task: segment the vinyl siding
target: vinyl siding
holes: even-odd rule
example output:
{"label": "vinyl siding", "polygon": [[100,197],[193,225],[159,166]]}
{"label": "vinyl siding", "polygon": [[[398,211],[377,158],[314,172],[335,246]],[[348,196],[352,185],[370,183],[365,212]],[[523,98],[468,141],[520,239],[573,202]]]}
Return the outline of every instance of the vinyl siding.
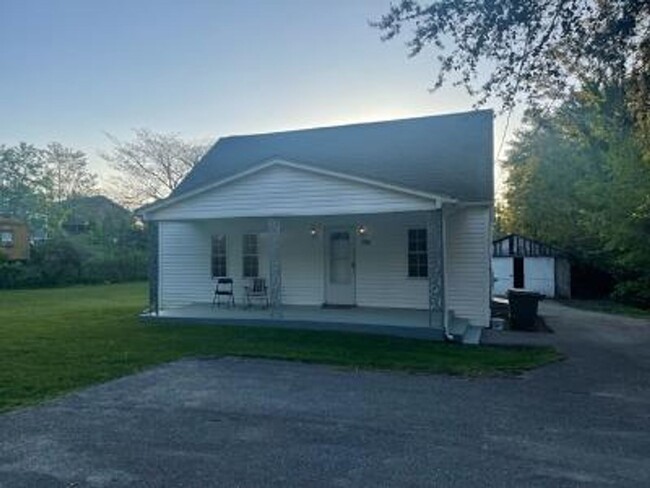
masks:
{"label": "vinyl siding", "polygon": [[364,244],[362,239],[357,239],[357,262],[356,289],[357,304],[361,306],[406,308],[428,309],[428,280],[424,278],[408,278],[408,229],[413,228],[426,228],[426,219],[424,215],[409,215],[400,216],[379,216],[368,218],[366,223],[368,244]]}
{"label": "vinyl siding", "polygon": [[[164,222],[159,224],[159,293],[160,307],[164,309],[194,302],[208,302],[211,298],[210,258],[210,234],[201,226],[191,222]],[[230,247],[230,240],[226,243]]]}
{"label": "vinyl siding", "polygon": [[[233,278],[236,301],[241,304],[244,299],[244,286],[249,280],[242,277],[242,240],[244,234],[259,234],[259,276],[268,279],[268,239],[266,233],[266,221],[262,219],[246,219],[197,222],[160,222],[160,285],[161,308],[175,307],[197,302],[211,302],[214,289],[214,281],[211,275],[211,235],[226,234],[226,256],[228,277]],[[307,221],[297,229],[295,223],[283,222],[283,233],[280,241],[282,265],[282,299],[284,303],[296,305],[322,304],[324,280],[322,276],[322,241],[311,237]]]}
{"label": "vinyl siding", "polygon": [[413,211],[435,208],[432,200],[366,184],[314,173],[309,171],[280,165],[272,165],[252,174],[156,211],[147,214],[147,219],[156,220],[207,219],[217,218],[322,215],[356,214]]}
{"label": "vinyl siding", "polygon": [[455,315],[469,320],[472,325],[485,327],[489,326],[490,310],[490,282],[491,220],[489,207],[468,207],[450,211],[446,219],[447,263],[446,273],[447,281],[447,307],[454,311]]}

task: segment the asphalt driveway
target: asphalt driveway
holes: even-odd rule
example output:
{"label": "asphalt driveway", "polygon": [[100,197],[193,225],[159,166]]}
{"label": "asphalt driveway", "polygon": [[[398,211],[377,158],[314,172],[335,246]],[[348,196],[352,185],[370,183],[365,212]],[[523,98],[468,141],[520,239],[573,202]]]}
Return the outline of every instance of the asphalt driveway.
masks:
{"label": "asphalt driveway", "polygon": [[650,486],[650,323],[567,308],[546,302],[542,310],[555,334],[516,337],[491,334],[489,340],[552,342],[568,355],[568,359],[517,378],[466,378],[345,370],[324,366],[248,359],[194,360],[181,361],[75,393],[42,406],[0,415],[0,487],[58,487],[149,486],[154,487],[267,486]]}

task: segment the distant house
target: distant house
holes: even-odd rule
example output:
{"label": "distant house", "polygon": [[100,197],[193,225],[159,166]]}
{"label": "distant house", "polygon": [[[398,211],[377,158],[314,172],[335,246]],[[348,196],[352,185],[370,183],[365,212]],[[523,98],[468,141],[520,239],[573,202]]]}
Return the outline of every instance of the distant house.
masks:
{"label": "distant house", "polygon": [[[219,140],[169,197],[141,209],[142,218],[156,229],[157,254],[151,276],[152,311],[160,316],[204,318],[225,323],[258,322],[306,324],[327,322],[340,329],[355,330],[351,324],[359,324],[430,328],[475,342],[490,322],[490,250],[493,195],[493,113],[485,111],[265,134],[228,137]],[[236,303],[245,302],[252,283],[260,283],[259,292],[268,293],[269,315],[209,307],[218,279],[232,280]]]}
{"label": "distant house", "polygon": [[0,254],[6,259],[11,261],[26,260],[29,258],[29,229],[26,223],[12,218],[0,216]]}
{"label": "distant house", "polygon": [[133,220],[133,214],[127,209],[108,198],[102,195],[88,196],[71,198],[61,203],[66,211],[66,217],[62,224],[63,230],[70,234],[84,234],[93,230],[111,234],[115,234],[124,227],[130,226]]}
{"label": "distant house", "polygon": [[567,255],[558,249],[538,241],[515,234],[512,234],[494,241],[492,247],[493,293],[497,295],[505,295],[510,288],[522,288],[541,293],[549,297],[562,298],[571,298],[571,266]]}

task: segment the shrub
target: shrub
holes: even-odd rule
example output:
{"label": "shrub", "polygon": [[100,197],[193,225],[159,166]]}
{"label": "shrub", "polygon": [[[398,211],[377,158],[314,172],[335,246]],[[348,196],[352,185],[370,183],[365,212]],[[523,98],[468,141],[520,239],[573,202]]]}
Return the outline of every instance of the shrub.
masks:
{"label": "shrub", "polygon": [[95,255],[66,239],[54,239],[33,247],[30,262],[16,262],[0,261],[0,289],[17,288],[29,288],[66,285],[81,283],[91,284],[102,283],[111,283],[142,280],[147,278],[147,251],[140,249],[122,248],[106,250]]}

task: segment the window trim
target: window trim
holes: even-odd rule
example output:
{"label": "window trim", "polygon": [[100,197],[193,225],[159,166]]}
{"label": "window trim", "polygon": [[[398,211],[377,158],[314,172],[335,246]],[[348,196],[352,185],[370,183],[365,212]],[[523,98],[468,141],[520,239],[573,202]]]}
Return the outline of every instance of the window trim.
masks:
{"label": "window trim", "polygon": [[[429,251],[428,236],[426,228],[421,228],[408,228],[407,233],[407,278],[412,279],[428,279],[428,255]],[[411,241],[412,231],[418,231],[422,233],[424,245],[424,250],[421,249],[411,250]],[[413,267],[411,264],[411,259],[424,256],[424,269],[420,261],[417,260]],[[411,273],[412,269],[416,269],[416,274]],[[422,275],[422,268],[425,272]]]}
{"label": "window trim", "polygon": [[[242,278],[258,278],[260,274],[260,263],[259,240],[259,234],[255,233],[246,233],[242,235]],[[247,265],[246,267],[247,258],[255,258],[255,274],[247,274]],[[254,236],[255,240],[255,253],[247,252],[247,238],[252,237],[250,236]]]}
{"label": "window trim", "polygon": [[[212,278],[220,278],[228,276],[228,238],[226,234],[213,234],[211,237],[211,247],[210,256],[211,274]],[[215,273],[215,258],[222,257],[223,259],[224,274]],[[223,252],[219,253],[215,253],[215,239],[223,239]]]}
{"label": "window trim", "polygon": [[[6,248],[10,248],[15,246],[16,236],[15,237],[15,233],[16,232],[11,229],[4,229],[0,230],[0,247]],[[10,239],[6,242],[3,238],[4,235],[9,235]]]}

